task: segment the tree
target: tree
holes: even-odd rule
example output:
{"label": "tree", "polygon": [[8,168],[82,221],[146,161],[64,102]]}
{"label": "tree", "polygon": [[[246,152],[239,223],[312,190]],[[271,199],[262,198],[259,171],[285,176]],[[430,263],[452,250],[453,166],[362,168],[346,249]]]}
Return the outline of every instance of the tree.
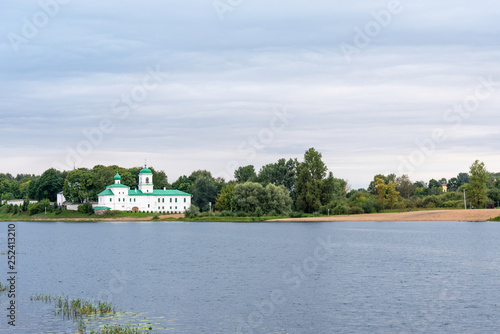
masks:
{"label": "tree", "polygon": [[429,195],[436,195],[441,193],[442,191],[441,183],[434,179],[432,179],[429,181],[428,188],[429,192],[428,190]]}
{"label": "tree", "polygon": [[401,176],[396,178],[397,190],[401,193],[403,197],[407,199],[414,195],[416,188],[416,187],[410,180],[408,175],[405,174]]}
{"label": "tree", "polygon": [[275,212],[278,214],[287,213],[291,211],[291,198],[287,189],[283,185],[277,186],[272,184],[268,184],[265,189],[265,198],[263,202],[260,206],[266,213]]}
{"label": "tree", "polygon": [[376,182],[374,188],[375,191],[377,196],[378,201],[382,207],[383,209],[385,205],[386,191],[387,193],[387,186],[385,182],[382,178],[376,178]]}
{"label": "tree", "polygon": [[47,170],[43,173],[38,181],[35,194],[35,199],[40,200],[46,198],[53,202],[57,200],[57,193],[61,191],[64,184],[64,180],[61,172],[56,170],[52,168]]}
{"label": "tree", "polygon": [[399,193],[396,189],[396,183],[390,180],[386,188],[387,189],[387,193],[386,197],[391,208],[392,211],[394,204],[398,201],[398,197]]}
{"label": "tree", "polygon": [[229,182],[221,191],[217,197],[216,201],[215,202],[215,209],[222,211],[225,210],[232,210],[231,201],[233,196],[235,184],[234,184],[232,180],[230,184]]}
{"label": "tree", "polygon": [[270,183],[277,186],[282,185],[291,193],[294,191],[295,185],[295,181],[296,169],[299,162],[295,159],[289,159],[288,161],[283,158],[279,159],[277,163],[268,164],[262,167],[260,170],[257,178],[259,182],[265,186]]}
{"label": "tree", "polygon": [[64,182],[63,193],[66,199],[69,201],[77,203],[83,203],[90,198],[90,193],[93,183],[93,173],[85,169],[79,169],[73,171],[68,174]]}
{"label": "tree", "polygon": [[208,211],[209,207],[209,202],[211,202],[214,206],[217,194],[217,190],[215,185],[212,179],[206,176],[202,176],[197,178],[193,185],[191,189],[193,197],[192,199],[192,203],[199,208],[204,211]]}
{"label": "tree", "polygon": [[319,210],[320,206],[328,203],[321,203],[323,186],[322,182],[326,175],[327,168],[322,159],[322,155],[313,148],[310,148],[304,155],[304,161],[298,164],[297,170],[296,191],[296,204],[297,208],[305,212],[310,213]]}
{"label": "tree", "polygon": [[376,174],[373,179],[370,183],[367,190],[369,192],[372,194],[377,194],[376,188],[377,184],[377,179],[379,179],[383,180],[384,184],[386,184],[389,182],[388,177],[382,174]]}
{"label": "tree", "polygon": [[483,162],[479,162],[477,159],[470,167],[470,181],[468,185],[467,190],[469,200],[474,206],[478,207],[482,206],[486,203],[487,199],[487,189],[488,173]]}
{"label": "tree", "polygon": [[448,191],[450,191],[454,192],[458,191],[458,190],[461,185],[459,179],[455,177],[453,178],[452,178],[448,181],[447,186]]}
{"label": "tree", "polygon": [[254,182],[257,178],[254,167],[253,165],[247,165],[249,166],[240,167],[234,171],[234,176],[237,183]]}
{"label": "tree", "polygon": [[250,182],[235,185],[233,194],[231,202],[231,206],[237,211],[243,211],[249,213],[255,212],[257,208],[261,208],[261,207],[265,200],[266,196],[266,191],[260,183]]}
{"label": "tree", "polygon": [[459,182],[459,187],[464,184],[466,184],[470,182],[470,178],[468,173],[459,173],[457,176],[457,178]]}

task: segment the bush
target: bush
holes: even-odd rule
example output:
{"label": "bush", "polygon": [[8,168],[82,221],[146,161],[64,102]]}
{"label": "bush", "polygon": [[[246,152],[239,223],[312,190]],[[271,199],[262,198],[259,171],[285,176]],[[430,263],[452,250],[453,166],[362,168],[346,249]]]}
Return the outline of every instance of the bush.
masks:
{"label": "bush", "polygon": [[290,215],[291,218],[302,218],[304,216],[303,212],[292,212]]}
{"label": "bush", "polygon": [[17,205],[15,205],[13,209],[13,214],[15,215],[19,214],[20,210],[19,211],[19,206]]}
{"label": "bush", "polygon": [[193,205],[191,205],[184,213],[186,218],[194,218],[199,216],[200,212],[199,208],[197,206]]}
{"label": "bush", "polygon": [[375,213],[378,211],[376,205],[379,203],[372,200],[368,200],[364,202],[361,207],[365,213]]}
{"label": "bush", "polygon": [[257,217],[261,218],[259,217],[263,216],[264,213],[261,207],[257,207],[254,213],[255,218],[256,217]]}
{"label": "bush", "polygon": [[355,206],[356,207],[351,207],[348,211],[349,214],[363,214],[364,212],[364,211],[361,207]]}
{"label": "bush", "polygon": [[37,203],[29,204],[28,209],[29,216],[30,215],[32,215],[44,212],[47,210],[47,212],[51,212],[52,210],[49,199],[45,199]]}
{"label": "bush", "polygon": [[84,203],[78,206],[78,212],[85,214],[92,214],[93,212],[93,208],[91,203]]}
{"label": "bush", "polygon": [[220,212],[220,216],[225,217],[230,217],[234,216],[234,213],[228,210],[224,210]]}
{"label": "bush", "polygon": [[349,208],[346,206],[341,204],[337,206],[333,209],[333,214],[336,215],[345,215],[349,213]]}
{"label": "bush", "polygon": [[245,217],[248,215],[243,211],[238,211],[237,213],[237,217]]}

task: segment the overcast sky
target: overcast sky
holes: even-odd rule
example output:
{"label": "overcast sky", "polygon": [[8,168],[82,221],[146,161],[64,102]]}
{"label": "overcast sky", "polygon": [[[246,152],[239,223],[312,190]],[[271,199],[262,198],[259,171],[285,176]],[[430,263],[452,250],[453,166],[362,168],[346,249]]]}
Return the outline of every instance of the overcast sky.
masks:
{"label": "overcast sky", "polygon": [[336,177],[348,179],[353,188],[366,187],[376,173],[408,173],[414,181],[453,176],[468,169],[475,159],[483,160],[490,171],[500,171],[499,143],[500,69],[500,2],[491,0],[396,1],[256,0],[194,0],[190,1],[148,0],[142,2],[42,0],[3,2],[0,14],[0,74],[0,172],[21,173],[40,173],[49,168],[92,167],[97,164],[131,167],[145,163],[166,172],[170,182],[197,169],[207,169],[217,176],[229,177],[237,166],[254,165],[257,169],[280,158],[301,158],[308,148],[315,147]]}

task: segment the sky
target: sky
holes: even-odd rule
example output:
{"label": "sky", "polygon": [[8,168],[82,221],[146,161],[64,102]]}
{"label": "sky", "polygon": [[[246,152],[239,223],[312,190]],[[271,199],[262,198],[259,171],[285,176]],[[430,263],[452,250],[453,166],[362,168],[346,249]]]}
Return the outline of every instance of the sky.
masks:
{"label": "sky", "polygon": [[96,164],[133,167],[147,164],[167,173],[170,182],[203,168],[229,180],[238,166],[254,165],[256,169],[282,158],[303,158],[304,152],[312,146],[322,154],[323,160],[336,177],[348,180],[352,188],[366,188],[375,174],[408,174],[413,181],[453,177],[464,171],[477,159],[484,162],[490,172],[499,172],[500,40],[500,2],[483,0],[391,1],[205,0],[180,1],[148,0],[139,2],[101,1],[42,0],[5,2],[0,10],[0,172],[39,174],[49,168],[71,170],[74,166],[91,168]]}

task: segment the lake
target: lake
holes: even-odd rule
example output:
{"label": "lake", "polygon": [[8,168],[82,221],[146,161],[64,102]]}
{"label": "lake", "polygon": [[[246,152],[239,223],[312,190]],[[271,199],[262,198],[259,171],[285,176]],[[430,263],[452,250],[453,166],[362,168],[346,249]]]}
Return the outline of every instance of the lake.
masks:
{"label": "lake", "polygon": [[[76,333],[74,321],[54,314],[55,305],[29,299],[34,294],[57,295],[112,302],[117,311],[124,312],[120,318],[123,323],[150,323],[154,333],[271,333],[500,333],[500,223],[437,222],[231,223],[143,222],[68,223],[47,223],[17,222],[16,227],[16,327],[7,326],[7,309],[9,299],[6,292],[1,292],[0,331],[6,333]],[[0,252],[7,253],[7,223],[1,222]],[[8,277],[7,255],[1,254],[1,280],[4,285]],[[97,319],[89,327],[101,325],[104,320]]]}

